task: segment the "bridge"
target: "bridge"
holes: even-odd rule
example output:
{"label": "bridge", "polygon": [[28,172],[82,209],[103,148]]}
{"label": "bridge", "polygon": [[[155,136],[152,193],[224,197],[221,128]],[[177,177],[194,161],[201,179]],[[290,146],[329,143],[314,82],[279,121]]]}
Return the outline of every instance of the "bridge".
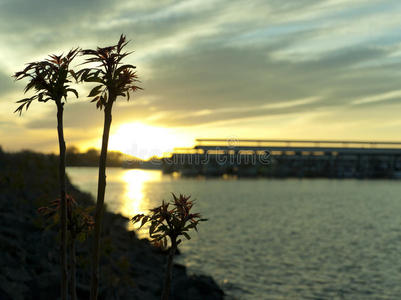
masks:
{"label": "bridge", "polygon": [[279,177],[318,177],[341,178],[401,178],[401,142],[381,141],[353,141],[331,140],[292,140],[270,139],[197,139],[194,148],[177,148],[171,156],[163,159],[163,172],[168,173],[177,172],[185,176],[256,176]]}

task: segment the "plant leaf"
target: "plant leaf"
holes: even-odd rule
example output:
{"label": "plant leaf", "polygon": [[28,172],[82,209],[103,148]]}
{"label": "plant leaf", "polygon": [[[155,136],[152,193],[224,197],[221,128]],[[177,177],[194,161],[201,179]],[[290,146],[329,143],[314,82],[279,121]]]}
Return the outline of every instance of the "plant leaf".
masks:
{"label": "plant leaf", "polygon": [[101,94],[101,90],[103,86],[104,85],[99,85],[95,87],[94,87],[89,94],[88,97],[93,97],[99,94],[100,92]]}
{"label": "plant leaf", "polygon": [[182,232],[182,236],[183,234],[187,240],[190,240],[191,238],[186,232]]}

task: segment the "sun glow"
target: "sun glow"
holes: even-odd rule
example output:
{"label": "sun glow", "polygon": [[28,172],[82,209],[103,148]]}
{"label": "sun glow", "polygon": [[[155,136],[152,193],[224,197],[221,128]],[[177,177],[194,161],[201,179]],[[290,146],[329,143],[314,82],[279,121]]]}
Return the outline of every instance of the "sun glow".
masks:
{"label": "sun glow", "polygon": [[109,149],[119,151],[143,159],[147,159],[153,156],[161,157],[164,153],[172,151],[174,147],[181,146],[185,138],[172,130],[167,128],[155,127],[140,123],[127,123],[120,126],[115,133],[110,136],[109,145]]}

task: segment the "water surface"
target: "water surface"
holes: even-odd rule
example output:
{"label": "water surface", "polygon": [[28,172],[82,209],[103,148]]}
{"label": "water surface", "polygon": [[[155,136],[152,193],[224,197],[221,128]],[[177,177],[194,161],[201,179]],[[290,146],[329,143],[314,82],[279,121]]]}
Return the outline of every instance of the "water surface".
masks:
{"label": "water surface", "polygon": [[[189,194],[197,200],[196,209],[210,220],[199,225],[199,234],[193,233],[193,240],[182,244],[181,249],[183,253],[178,260],[188,266],[191,272],[211,274],[228,294],[238,299],[399,299],[401,294],[401,194],[401,181],[395,181],[307,179],[300,180],[244,179],[238,180],[179,178],[162,175],[160,171],[131,170],[109,168],[107,174],[106,203],[111,211],[119,212],[129,217],[158,205],[162,199],[170,199],[170,192]],[[97,182],[97,168],[70,167],[67,171],[73,183],[96,196]]]}

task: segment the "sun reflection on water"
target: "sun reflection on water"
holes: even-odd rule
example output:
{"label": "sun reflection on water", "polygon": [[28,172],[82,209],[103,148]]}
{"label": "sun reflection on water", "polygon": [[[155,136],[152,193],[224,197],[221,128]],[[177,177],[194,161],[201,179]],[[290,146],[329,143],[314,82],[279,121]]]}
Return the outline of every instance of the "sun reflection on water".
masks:
{"label": "sun reflection on water", "polygon": [[[156,181],[160,181],[162,175],[160,171],[152,171],[146,170],[132,169],[124,172],[121,176],[121,178],[124,184],[124,194],[120,209],[123,215],[127,216],[132,217],[137,214],[143,213],[147,213],[149,208],[151,208],[148,197],[146,196],[145,189],[147,183]],[[145,237],[145,230],[141,230],[138,233],[140,237]],[[129,223],[129,229],[135,229],[139,226],[134,226]]]}

